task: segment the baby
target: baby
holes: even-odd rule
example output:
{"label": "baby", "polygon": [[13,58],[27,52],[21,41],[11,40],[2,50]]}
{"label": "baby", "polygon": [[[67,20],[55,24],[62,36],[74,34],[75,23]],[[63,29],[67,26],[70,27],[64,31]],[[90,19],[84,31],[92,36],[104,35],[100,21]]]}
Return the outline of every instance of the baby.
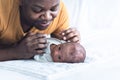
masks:
{"label": "baby", "polygon": [[45,62],[58,62],[71,63],[75,63],[84,62],[86,56],[86,52],[83,46],[78,43],[72,42],[67,42],[67,43],[64,41],[59,40],[54,38],[49,38],[47,39],[48,45],[48,46],[45,50],[46,53],[42,55],[35,55],[34,58],[36,61]]}

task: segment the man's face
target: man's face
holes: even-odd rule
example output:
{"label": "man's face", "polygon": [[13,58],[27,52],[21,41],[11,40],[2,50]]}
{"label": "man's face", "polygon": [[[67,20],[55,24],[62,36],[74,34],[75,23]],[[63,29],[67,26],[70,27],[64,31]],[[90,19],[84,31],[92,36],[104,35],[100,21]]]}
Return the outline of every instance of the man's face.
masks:
{"label": "man's face", "polygon": [[38,29],[43,30],[47,28],[55,17],[57,16],[59,10],[60,0],[26,0],[28,1],[23,1],[22,5],[21,6],[21,12],[24,18],[27,25],[31,25],[36,27]]}
{"label": "man's face", "polygon": [[63,43],[65,44],[55,45],[54,46],[54,47],[51,51],[51,55],[53,59],[54,62],[69,62],[73,60],[74,56],[74,49],[75,49],[73,45],[70,43]]}

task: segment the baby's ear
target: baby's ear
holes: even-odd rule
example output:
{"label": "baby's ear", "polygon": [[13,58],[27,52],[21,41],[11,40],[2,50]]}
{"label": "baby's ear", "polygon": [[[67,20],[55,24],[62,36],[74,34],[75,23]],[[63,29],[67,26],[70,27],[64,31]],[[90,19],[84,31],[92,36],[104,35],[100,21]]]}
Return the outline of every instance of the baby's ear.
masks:
{"label": "baby's ear", "polygon": [[50,47],[51,50],[57,45],[55,44],[51,44]]}

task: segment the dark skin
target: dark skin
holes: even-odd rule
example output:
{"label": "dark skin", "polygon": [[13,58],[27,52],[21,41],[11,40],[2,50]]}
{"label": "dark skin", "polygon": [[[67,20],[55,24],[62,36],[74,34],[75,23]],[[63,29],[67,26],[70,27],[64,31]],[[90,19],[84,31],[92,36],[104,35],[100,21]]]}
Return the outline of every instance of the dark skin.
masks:
{"label": "dark skin", "polygon": [[[28,31],[34,26],[38,29],[42,30],[46,29],[49,25],[54,19],[57,15],[59,11],[59,4],[60,0],[20,0],[20,14],[21,24],[24,32],[26,32],[26,35],[17,43],[8,47],[3,49],[3,45],[0,44],[0,53],[3,53],[1,54],[0,55],[0,61],[16,59],[29,59],[33,57],[34,55],[38,54],[42,54],[44,53],[43,49],[46,48],[46,37],[44,35],[46,34],[38,33],[32,33]],[[78,42],[80,41],[79,36],[80,36],[78,31],[74,29],[70,28],[70,29],[63,31],[58,34],[55,35],[51,34],[53,38],[54,37],[60,39],[62,39],[68,41],[74,42]]]}
{"label": "dark skin", "polygon": [[57,44],[53,44],[50,46],[51,50],[51,55],[54,62],[64,62],[71,63],[84,62],[86,54],[86,52],[83,46],[78,43],[70,42],[66,43],[64,43],[56,45]]}

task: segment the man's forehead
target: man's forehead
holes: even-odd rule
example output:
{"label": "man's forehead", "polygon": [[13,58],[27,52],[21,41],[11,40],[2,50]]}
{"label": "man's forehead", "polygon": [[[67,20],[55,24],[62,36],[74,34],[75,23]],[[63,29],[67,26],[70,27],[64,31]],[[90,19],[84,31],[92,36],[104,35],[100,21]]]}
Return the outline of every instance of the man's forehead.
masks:
{"label": "man's forehead", "polygon": [[45,2],[49,2],[47,3],[52,2],[59,2],[61,0],[22,0],[25,2],[29,3],[33,2],[31,3],[38,2],[42,2],[40,3]]}
{"label": "man's forehead", "polygon": [[23,0],[26,2],[23,4],[34,5],[35,5],[43,7],[52,7],[58,5],[59,5],[60,1],[61,0]]}

